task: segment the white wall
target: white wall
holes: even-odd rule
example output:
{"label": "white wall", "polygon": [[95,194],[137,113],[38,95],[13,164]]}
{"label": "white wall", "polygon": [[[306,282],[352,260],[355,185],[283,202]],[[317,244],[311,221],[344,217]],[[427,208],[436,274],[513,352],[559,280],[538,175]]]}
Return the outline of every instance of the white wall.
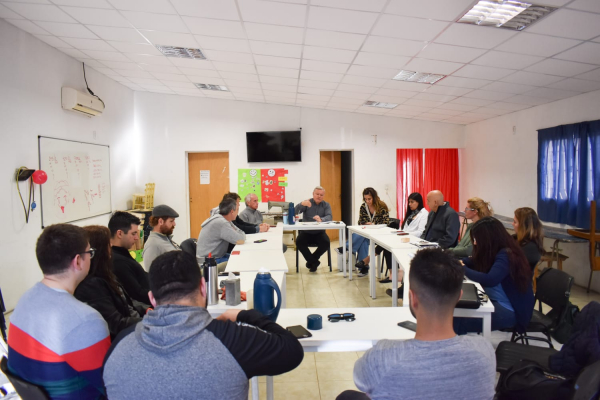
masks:
{"label": "white wall", "polygon": [[[497,214],[513,217],[514,209],[521,207],[531,207],[537,210],[537,130],[560,125],[600,119],[600,91],[596,91],[469,125],[465,128],[465,148],[461,150],[461,204],[465,204],[468,197],[477,196],[491,202]],[[570,257],[565,264],[565,270],[575,278],[577,284],[587,286],[589,274],[588,244],[560,244],[564,254]],[[596,273],[592,283],[593,290],[600,291],[600,273]],[[552,245],[554,240],[546,239],[545,246],[548,251]],[[514,125],[516,133],[512,134]]]}
{"label": "white wall", "polygon": [[[313,189],[320,181],[319,150],[354,150],[354,212],[357,219],[363,187],[373,186],[391,209],[392,216],[396,216],[396,148],[453,147],[463,147],[463,126],[431,122],[277,105],[136,92],[135,97],[136,126],[143,143],[143,154],[138,185],[148,182],[156,182],[155,204],[167,203],[181,215],[174,239],[180,242],[189,236],[189,226],[186,169],[186,152],[229,151],[230,171],[230,189],[237,192],[237,169],[251,167],[247,162],[245,135],[246,131],[295,130],[302,126],[302,163],[253,163],[252,167],[284,167],[288,169],[289,186],[286,191],[286,200],[296,203],[310,197]],[[377,135],[377,144],[372,143],[372,135]]]}
{"label": "white wall", "polygon": [[[7,308],[12,309],[19,297],[41,277],[35,254],[35,242],[41,231],[41,223],[39,205],[39,191],[36,190],[37,210],[31,213],[30,222],[26,224],[23,210],[16,188],[14,177],[15,169],[21,166],[38,169],[38,135],[111,145],[112,208],[124,208],[134,192],[135,166],[133,158],[127,153],[134,144],[133,115],[134,98],[131,90],[90,69],[86,70],[89,87],[106,102],[106,109],[103,115],[92,119],[61,109],[61,86],[69,86],[81,90],[85,89],[81,63],[21,30],[0,19],[0,134],[2,145],[0,192],[0,206],[5,216],[4,227],[0,232],[0,253],[2,257],[0,264],[0,285]],[[78,225],[107,224],[109,215],[79,222]],[[21,183],[22,194],[26,191],[26,183]]]}

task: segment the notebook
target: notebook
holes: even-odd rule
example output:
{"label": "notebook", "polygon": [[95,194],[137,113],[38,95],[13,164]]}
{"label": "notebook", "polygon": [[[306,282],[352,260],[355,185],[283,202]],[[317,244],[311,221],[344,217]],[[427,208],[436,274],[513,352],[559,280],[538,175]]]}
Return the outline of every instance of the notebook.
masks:
{"label": "notebook", "polygon": [[461,298],[457,303],[456,308],[477,309],[480,307],[480,302],[476,286],[472,283],[462,283],[463,294]]}

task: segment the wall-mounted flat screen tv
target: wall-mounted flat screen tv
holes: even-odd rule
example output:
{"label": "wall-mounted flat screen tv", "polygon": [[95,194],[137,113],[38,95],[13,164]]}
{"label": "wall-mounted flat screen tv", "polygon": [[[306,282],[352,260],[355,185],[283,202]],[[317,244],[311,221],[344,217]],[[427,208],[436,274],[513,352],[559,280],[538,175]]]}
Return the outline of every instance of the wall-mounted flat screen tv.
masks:
{"label": "wall-mounted flat screen tv", "polygon": [[271,131],[269,132],[246,132],[248,162],[301,162],[301,131]]}

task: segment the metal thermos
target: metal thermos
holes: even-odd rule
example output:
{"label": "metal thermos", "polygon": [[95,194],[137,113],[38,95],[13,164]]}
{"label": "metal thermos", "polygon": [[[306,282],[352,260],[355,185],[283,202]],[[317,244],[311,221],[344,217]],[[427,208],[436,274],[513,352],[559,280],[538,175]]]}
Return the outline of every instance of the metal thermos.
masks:
{"label": "metal thermos", "polygon": [[232,278],[231,274],[225,281],[226,305],[235,306],[241,304],[241,293],[240,278],[235,276],[235,274]]}
{"label": "metal thermos", "polygon": [[218,277],[217,264],[215,260],[210,253],[205,259],[203,266],[203,274],[206,282],[207,290],[207,305],[214,305],[218,303]]}

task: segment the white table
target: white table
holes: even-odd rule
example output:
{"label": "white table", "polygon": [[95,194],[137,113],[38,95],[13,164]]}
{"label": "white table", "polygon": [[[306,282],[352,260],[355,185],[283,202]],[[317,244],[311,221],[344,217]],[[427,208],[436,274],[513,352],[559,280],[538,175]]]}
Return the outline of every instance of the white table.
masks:
{"label": "white table", "polygon": [[239,250],[237,245],[233,250],[226,266],[225,272],[256,272],[260,270],[260,268],[265,268],[271,271],[281,271],[288,272],[288,266],[280,246],[275,250],[259,250],[255,249],[247,250]]}
{"label": "white table", "polygon": [[[348,226],[349,233],[348,246],[348,259],[352,259],[352,234],[356,234],[365,238],[370,239],[372,235],[377,233],[381,234],[385,233],[396,232],[394,229],[386,227],[380,227],[380,225],[354,225],[352,226]],[[348,268],[349,276],[349,280],[352,280],[353,266],[349,264]],[[346,263],[344,263],[343,270],[344,277],[346,277]],[[372,265],[376,265],[375,259],[371,258]],[[344,245],[345,248],[345,242]]]}
{"label": "white table", "polygon": [[[345,264],[346,260],[346,250],[345,243],[346,239],[345,230],[346,226],[344,222],[337,221],[335,222],[297,222],[293,225],[284,225],[283,228],[285,231],[289,231],[318,230],[339,230],[340,244],[343,248],[342,259],[342,263]],[[297,245],[295,250],[298,251]]]}
{"label": "white table", "polygon": [[[257,250],[261,251],[266,250],[279,250],[280,253],[282,253],[282,233],[277,233],[263,232],[265,233],[248,234],[246,237],[245,243],[236,245],[233,251],[240,250]],[[266,240],[261,243],[254,243],[260,240]]]}

